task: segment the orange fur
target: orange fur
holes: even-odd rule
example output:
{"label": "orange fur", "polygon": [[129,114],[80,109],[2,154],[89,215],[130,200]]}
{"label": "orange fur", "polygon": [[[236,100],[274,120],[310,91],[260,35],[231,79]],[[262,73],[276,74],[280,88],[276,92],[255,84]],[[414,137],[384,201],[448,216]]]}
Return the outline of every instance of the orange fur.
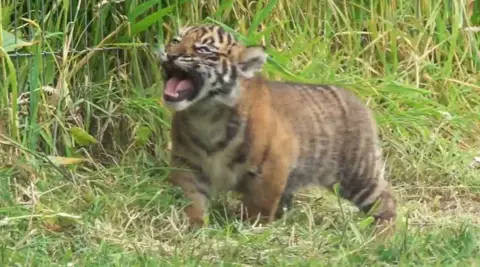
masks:
{"label": "orange fur", "polygon": [[270,91],[263,82],[262,78],[257,78],[252,80],[244,81],[241,86],[246,97],[242,98],[238,103],[238,107],[241,111],[243,107],[251,107],[249,112],[244,115],[249,126],[249,134],[252,140],[251,147],[252,148],[248,156],[251,167],[254,168],[261,165],[264,159],[262,172],[259,177],[249,180],[242,193],[244,193],[243,201],[247,207],[247,211],[254,217],[259,214],[268,215],[268,221],[272,222],[277,211],[280,199],[286,185],[289,172],[289,168],[297,153],[296,138],[291,129],[291,125],[285,123],[273,107],[271,103],[271,96]]}

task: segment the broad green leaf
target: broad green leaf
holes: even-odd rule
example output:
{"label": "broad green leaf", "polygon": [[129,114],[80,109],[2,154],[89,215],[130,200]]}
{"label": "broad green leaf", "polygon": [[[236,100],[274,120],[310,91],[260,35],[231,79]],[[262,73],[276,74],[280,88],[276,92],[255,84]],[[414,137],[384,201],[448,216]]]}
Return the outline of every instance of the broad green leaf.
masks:
{"label": "broad green leaf", "polygon": [[86,192],[83,196],[82,199],[88,203],[91,204],[95,201],[96,196],[95,195],[92,191],[90,191]]}
{"label": "broad green leaf", "polygon": [[8,5],[3,2],[5,1],[2,1],[0,10],[1,20],[1,26],[6,27],[11,24],[12,13],[14,13],[15,7],[16,6],[12,4]]}
{"label": "broad green leaf", "polygon": [[213,16],[213,17],[218,19],[222,19],[223,16],[227,14],[223,12],[225,12],[230,9],[232,9],[234,0],[227,0],[222,3],[221,4],[216,11]]}
{"label": "broad green leaf", "polygon": [[133,25],[131,29],[131,35],[133,35],[137,34],[146,30],[151,26],[160,20],[165,16],[172,12],[176,5],[172,5],[170,6],[162,9],[150,15],[145,18],[134,24]]}
{"label": "broad green leaf", "polygon": [[354,223],[350,222],[348,223],[350,227],[350,228],[352,231],[355,237],[356,241],[356,242],[361,243],[365,242],[364,241],[363,239],[364,239],[358,228],[356,227]]}
{"label": "broad green leaf", "polygon": [[362,220],[358,223],[359,229],[364,230],[368,228],[366,227],[368,227],[374,223],[374,218],[371,216],[367,216],[366,218]]}
{"label": "broad green leaf", "polygon": [[261,9],[261,11],[257,13],[257,14],[253,20],[252,24],[251,24],[249,29],[247,35],[249,38],[253,36],[256,32],[260,24],[271,12],[273,8],[276,4],[278,0],[270,0],[272,1],[268,1],[267,5]]}
{"label": "broad green leaf", "polygon": [[96,144],[97,142],[95,138],[82,129],[78,127],[72,127],[72,128],[70,131],[76,143],[83,145]]}
{"label": "broad green leaf", "polygon": [[136,130],[135,137],[136,144],[142,146],[146,144],[152,133],[151,129],[149,127],[145,126],[141,126]]}
{"label": "broad green leaf", "polygon": [[1,29],[2,35],[2,44],[1,44],[3,48],[7,53],[13,51],[18,48],[30,46],[31,46],[37,43],[35,42],[28,42],[23,40],[19,38],[15,38],[15,35],[3,29]]}
{"label": "broad green leaf", "polygon": [[44,36],[45,39],[48,39],[52,37],[60,37],[57,39],[62,40],[60,39],[64,37],[64,33],[62,32],[53,32],[49,33],[46,33]]}
{"label": "broad green leaf", "polygon": [[144,13],[150,8],[159,2],[158,0],[149,0],[135,7],[128,15],[128,19],[130,23],[134,23],[136,18],[140,15]]}
{"label": "broad green leaf", "polygon": [[417,93],[428,94],[432,94],[432,92],[428,90],[423,89],[407,85],[401,85],[394,82],[389,82],[391,83],[387,84],[380,89],[382,89],[391,93]]}

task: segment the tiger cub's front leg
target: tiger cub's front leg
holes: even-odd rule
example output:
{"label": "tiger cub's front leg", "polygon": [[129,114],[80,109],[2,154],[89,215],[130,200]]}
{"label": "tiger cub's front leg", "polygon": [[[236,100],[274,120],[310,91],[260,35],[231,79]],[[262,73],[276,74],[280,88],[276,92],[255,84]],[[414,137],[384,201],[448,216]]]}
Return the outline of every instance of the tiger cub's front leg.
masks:
{"label": "tiger cub's front leg", "polygon": [[288,168],[285,166],[275,166],[272,164],[266,163],[262,172],[255,176],[246,178],[248,179],[245,183],[245,188],[242,200],[244,207],[246,208],[247,218],[254,221],[260,214],[261,220],[267,220],[269,224],[275,219],[284,190],[286,186],[288,175]]}
{"label": "tiger cub's front leg", "polygon": [[274,112],[260,108],[252,113],[257,114],[264,114],[250,120],[251,135],[249,160],[250,166],[254,168],[241,183],[241,190],[243,194],[243,203],[247,213],[247,219],[254,220],[260,215],[263,219],[267,219],[270,224],[277,216],[281,202],[288,202],[288,196],[284,196],[291,167],[298,153],[298,142],[290,126],[278,118]]}
{"label": "tiger cub's front leg", "polygon": [[243,196],[242,201],[246,211],[248,220],[255,220],[260,213],[261,218],[269,223],[273,222],[278,213],[277,213],[284,191],[286,187],[289,173],[289,165],[291,157],[286,153],[276,153],[275,147],[270,147],[269,151],[266,151],[264,162],[256,172],[252,172],[243,182]]}
{"label": "tiger cub's front leg", "polygon": [[208,181],[205,176],[201,171],[187,163],[181,159],[178,158],[172,163],[172,167],[176,168],[170,174],[169,179],[171,183],[181,188],[186,198],[192,202],[185,208],[185,212],[187,215],[192,226],[200,227],[204,226],[208,208],[208,184],[205,182]]}

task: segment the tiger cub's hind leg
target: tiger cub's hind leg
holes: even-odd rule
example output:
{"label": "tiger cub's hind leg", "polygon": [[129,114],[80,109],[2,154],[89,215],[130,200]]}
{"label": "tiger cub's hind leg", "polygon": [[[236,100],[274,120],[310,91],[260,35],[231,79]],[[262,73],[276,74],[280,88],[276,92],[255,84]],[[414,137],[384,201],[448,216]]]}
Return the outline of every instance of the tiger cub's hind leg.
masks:
{"label": "tiger cub's hind leg", "polygon": [[388,226],[394,226],[390,228],[395,228],[395,222],[397,215],[396,207],[397,205],[389,184],[383,177],[383,169],[380,167],[384,165],[382,159],[377,159],[374,165],[365,167],[364,171],[360,172],[356,171],[350,172],[350,175],[344,175],[340,182],[340,192],[341,196],[353,202],[360,210],[374,218],[377,226],[381,228]]}

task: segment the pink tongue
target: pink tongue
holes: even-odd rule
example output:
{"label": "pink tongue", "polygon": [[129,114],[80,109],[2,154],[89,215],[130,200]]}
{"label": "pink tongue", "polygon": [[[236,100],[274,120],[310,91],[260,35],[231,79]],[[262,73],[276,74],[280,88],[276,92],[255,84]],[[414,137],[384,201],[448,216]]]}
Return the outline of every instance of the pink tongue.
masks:
{"label": "pink tongue", "polygon": [[169,79],[166,84],[164,93],[169,96],[174,97],[178,97],[180,91],[189,90],[193,89],[193,83],[189,80],[181,80],[175,77],[174,77],[170,79]]}

